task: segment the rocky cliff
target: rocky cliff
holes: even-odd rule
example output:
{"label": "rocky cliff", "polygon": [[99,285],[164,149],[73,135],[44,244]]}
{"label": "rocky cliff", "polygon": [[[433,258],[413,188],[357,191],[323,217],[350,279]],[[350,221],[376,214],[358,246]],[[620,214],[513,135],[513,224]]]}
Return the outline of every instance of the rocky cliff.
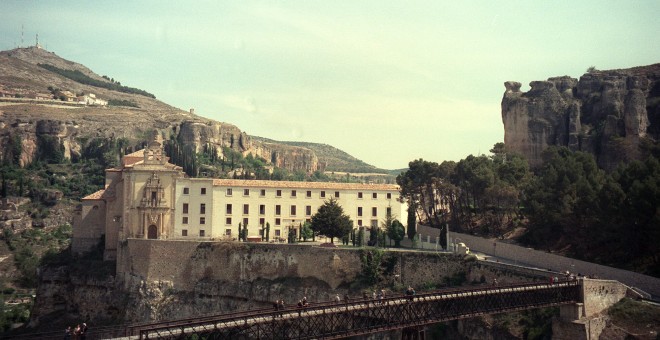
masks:
{"label": "rocky cliff", "polygon": [[505,135],[505,144],[510,150],[524,155],[532,167],[541,165],[541,152],[550,145],[558,145],[594,154],[601,167],[610,170],[616,167],[619,163],[643,158],[652,153],[657,152],[660,133],[660,64],[628,69],[603,71],[593,70],[577,79],[566,76],[550,78],[545,81],[532,81],[528,92],[521,92],[521,83],[512,81],[505,82],[506,89],[501,104]]}
{"label": "rocky cliff", "polygon": [[[35,158],[41,141],[47,141],[64,146],[64,158],[73,159],[79,156],[86,142],[94,138],[127,138],[132,146],[137,146],[150,139],[151,130],[158,130],[166,140],[172,135],[198,151],[209,145],[215,147],[221,156],[224,148],[263,158],[274,165],[292,171],[304,171],[310,173],[323,168],[315,153],[307,148],[254,140],[234,125],[205,118],[170,106],[155,99],[137,94],[114,91],[109,89],[82,84],[40,67],[36,64],[49,64],[65,70],[78,71],[94,80],[105,81],[101,77],[82,65],[63,59],[51,52],[33,47],[0,52],[0,161],[11,160],[23,166],[30,164]],[[49,87],[77,93],[93,93],[99,98],[133,103],[138,107],[122,106],[99,107],[78,105],[57,100],[45,100],[29,99],[37,94],[49,94]]]}

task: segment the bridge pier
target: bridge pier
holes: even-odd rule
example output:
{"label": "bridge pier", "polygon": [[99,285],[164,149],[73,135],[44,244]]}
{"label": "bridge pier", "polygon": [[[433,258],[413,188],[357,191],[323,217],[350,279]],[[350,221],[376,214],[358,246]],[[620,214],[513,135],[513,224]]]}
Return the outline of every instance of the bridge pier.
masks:
{"label": "bridge pier", "polygon": [[403,328],[402,331],[401,336],[401,340],[425,340],[425,327],[421,326],[417,326],[419,327],[411,327]]}

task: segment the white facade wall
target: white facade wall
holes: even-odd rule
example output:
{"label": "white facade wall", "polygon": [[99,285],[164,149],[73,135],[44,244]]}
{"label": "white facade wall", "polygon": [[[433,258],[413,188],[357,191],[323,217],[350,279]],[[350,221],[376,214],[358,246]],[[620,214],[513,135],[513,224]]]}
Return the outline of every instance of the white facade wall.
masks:
{"label": "white facade wall", "polygon": [[[362,226],[381,225],[386,216],[388,207],[392,209],[393,217],[400,220],[406,217],[407,206],[399,202],[398,186],[392,185],[364,185],[337,183],[216,180],[211,192],[207,191],[207,195],[201,197],[196,195],[203,186],[208,186],[214,180],[200,179],[179,179],[177,183],[177,194],[175,226],[175,238],[199,237],[199,231],[204,230],[204,237],[217,239],[226,238],[232,239],[238,237],[238,224],[248,224],[248,238],[260,239],[262,225],[270,223],[270,239],[285,238],[289,228],[297,228],[317,212],[319,207],[331,198],[335,198],[344,211],[353,221],[355,227]],[[198,220],[201,216],[197,214],[202,203],[206,206],[206,225],[200,225]],[[183,214],[183,203],[188,203],[188,214]],[[183,187],[189,187],[189,195],[183,194]],[[184,216],[188,216],[188,225],[183,224]],[[183,236],[185,229],[188,236]]]}
{"label": "white facade wall", "polygon": [[[175,196],[174,209],[175,213],[174,234],[172,238],[188,237],[203,238],[212,238],[219,231],[214,229],[213,208],[213,179],[200,179],[182,178],[176,180],[175,187]],[[202,203],[204,210],[202,212]]]}

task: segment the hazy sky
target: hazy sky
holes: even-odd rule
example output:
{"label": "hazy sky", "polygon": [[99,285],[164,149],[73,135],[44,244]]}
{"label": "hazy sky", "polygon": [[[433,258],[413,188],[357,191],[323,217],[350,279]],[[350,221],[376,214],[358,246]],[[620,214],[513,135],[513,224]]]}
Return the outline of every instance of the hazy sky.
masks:
{"label": "hazy sky", "polygon": [[24,45],[32,45],[38,32],[40,43],[63,58],[82,63],[101,75],[108,75],[125,85],[145,89],[167,103],[185,110],[195,108],[198,115],[234,124],[249,134],[280,140],[317,142],[331,144],[375,166],[389,169],[406,167],[409,161],[419,158],[432,161],[459,160],[470,154],[488,153],[493,144],[504,140],[500,105],[506,80],[520,81],[526,91],[530,81],[565,75],[579,78],[590,65],[600,69],[625,68],[660,62],[660,1],[333,1],[104,1],[23,1],[1,0],[0,5],[0,49],[7,50],[21,45],[21,24],[24,28]]}

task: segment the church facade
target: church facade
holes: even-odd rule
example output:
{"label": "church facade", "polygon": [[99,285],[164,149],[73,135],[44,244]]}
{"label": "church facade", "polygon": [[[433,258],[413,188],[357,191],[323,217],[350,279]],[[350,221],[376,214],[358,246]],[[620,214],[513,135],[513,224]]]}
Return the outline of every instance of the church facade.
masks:
{"label": "church facade", "polygon": [[74,218],[72,250],[79,254],[102,244],[105,260],[116,260],[119,243],[131,238],[170,240],[238,240],[239,223],[248,229],[248,241],[262,241],[265,227],[269,225],[269,240],[283,240],[289,232],[299,233],[302,225],[329,199],[335,199],[353,221],[355,227],[378,227],[390,212],[393,218],[401,219],[406,215],[407,207],[399,198],[399,189],[398,185],[343,183],[219,179],[203,178],[188,178],[180,167],[170,163],[164,154],[161,143],[154,141],[143,150],[124,156],[119,167],[106,170],[106,181],[105,188],[82,199],[82,203]]}

